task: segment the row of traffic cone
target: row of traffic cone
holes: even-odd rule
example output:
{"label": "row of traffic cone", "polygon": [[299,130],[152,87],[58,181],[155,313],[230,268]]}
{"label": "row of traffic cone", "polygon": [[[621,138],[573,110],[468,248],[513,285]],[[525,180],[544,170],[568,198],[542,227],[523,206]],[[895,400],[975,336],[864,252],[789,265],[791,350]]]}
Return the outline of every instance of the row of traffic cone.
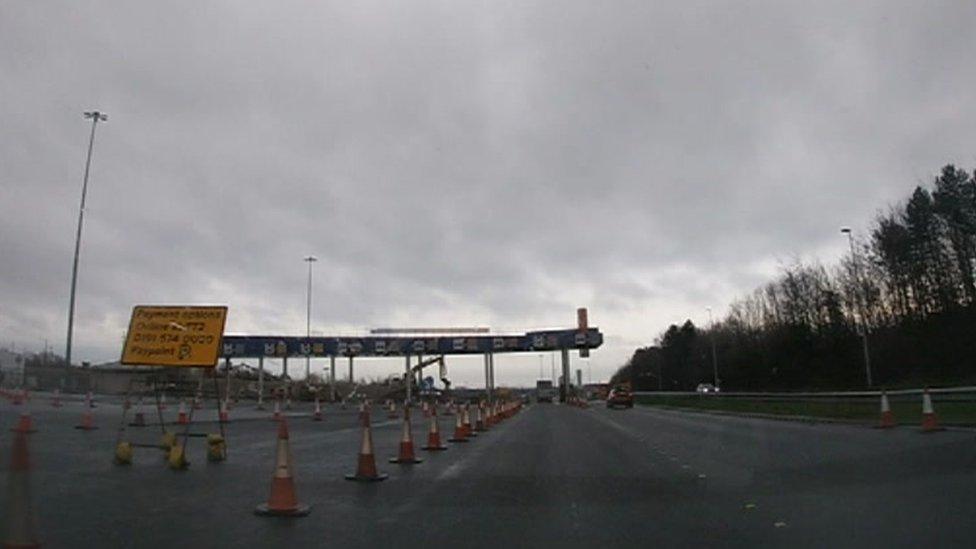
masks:
{"label": "row of traffic cone", "polygon": [[[926,433],[937,432],[945,429],[939,425],[938,417],[935,413],[930,394],[929,389],[925,388],[923,392],[921,432]],[[897,426],[897,421],[891,409],[886,390],[881,392],[881,408],[880,421],[876,427],[882,429],[892,428]]]}
{"label": "row of traffic cone", "polygon": [[[308,515],[310,507],[299,503],[294,486],[287,420],[281,417],[278,428],[275,470],[273,474],[270,494],[268,502],[257,506],[254,513],[266,516],[283,516],[294,517]],[[389,474],[379,472],[376,465],[372,436],[369,407],[364,402],[359,411],[359,418],[362,428],[362,435],[360,449],[357,455],[356,473],[346,475],[346,479],[356,481],[375,482],[387,479]],[[518,412],[521,407],[521,403],[498,403],[490,404],[480,403],[476,408],[475,430],[486,430],[489,424],[493,425]],[[403,407],[403,427],[398,455],[390,459],[390,463],[409,464],[421,463],[414,451],[410,419],[410,406],[405,403]],[[427,451],[442,451],[448,448],[441,443],[435,403],[424,408],[430,419],[427,444],[422,448]],[[460,441],[466,442],[468,437],[473,435],[468,404],[459,409],[455,438],[461,435]],[[317,400],[316,411],[320,411]]]}

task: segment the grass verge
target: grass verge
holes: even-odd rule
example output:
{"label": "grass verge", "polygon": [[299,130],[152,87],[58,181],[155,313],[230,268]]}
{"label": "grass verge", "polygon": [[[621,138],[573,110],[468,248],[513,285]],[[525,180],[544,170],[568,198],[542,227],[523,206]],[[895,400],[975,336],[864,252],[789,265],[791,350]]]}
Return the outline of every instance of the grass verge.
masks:
{"label": "grass verge", "polygon": [[[767,414],[787,416],[804,416],[858,421],[867,424],[878,422],[880,415],[880,402],[868,399],[827,401],[823,400],[798,401],[794,400],[763,400],[706,395],[696,396],[638,396],[635,403],[642,405],[704,410],[713,410],[745,414]],[[935,399],[934,406],[941,423],[947,425],[976,426],[976,402],[955,400],[941,401]],[[891,401],[891,408],[899,424],[919,424],[921,420],[921,398],[916,401]]]}

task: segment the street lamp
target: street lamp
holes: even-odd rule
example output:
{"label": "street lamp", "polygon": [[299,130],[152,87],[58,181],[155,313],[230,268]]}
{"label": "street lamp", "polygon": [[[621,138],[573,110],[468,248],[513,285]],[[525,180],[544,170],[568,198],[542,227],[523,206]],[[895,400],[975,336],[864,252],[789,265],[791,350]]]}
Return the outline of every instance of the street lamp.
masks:
{"label": "street lamp", "polygon": [[85,167],[75,243],[70,291],[65,357],[66,365],[70,368],[72,357],[72,343],[76,288],[82,230],[86,199],[96,126],[99,121],[107,122],[107,114],[97,111],[84,112],[84,118],[92,120],[90,136]]}
{"label": "street lamp", "polygon": [[[860,325],[857,324],[857,320],[855,318],[855,327],[860,329],[867,387],[873,386],[868,340],[868,326],[864,310],[864,306],[861,293],[856,288],[855,293],[856,304],[860,318]],[[839,230],[848,237],[855,281],[856,286],[862,286],[859,268],[859,262],[858,257],[855,252],[852,230],[847,227],[843,227]]]}
{"label": "street lamp", "polygon": [[[312,264],[318,260],[315,256],[309,255],[304,258],[304,261],[308,263],[307,301],[306,330],[306,344],[310,345],[309,339],[310,337],[310,326],[312,282]],[[310,355],[306,353],[306,383],[310,376]]]}
{"label": "street lamp", "polygon": [[709,328],[712,359],[713,371],[713,384],[716,389],[720,388],[717,370],[717,358],[715,342],[714,325],[712,317],[712,311],[711,307],[707,307],[709,318]]}

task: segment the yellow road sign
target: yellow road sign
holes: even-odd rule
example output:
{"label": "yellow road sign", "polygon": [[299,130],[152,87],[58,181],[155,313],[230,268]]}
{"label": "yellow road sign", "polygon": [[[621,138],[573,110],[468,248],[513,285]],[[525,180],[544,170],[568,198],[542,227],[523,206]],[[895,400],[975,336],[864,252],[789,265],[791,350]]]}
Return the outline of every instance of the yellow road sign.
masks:
{"label": "yellow road sign", "polygon": [[142,365],[200,367],[214,367],[219,357],[227,310],[227,306],[134,306],[120,363],[127,365]]}

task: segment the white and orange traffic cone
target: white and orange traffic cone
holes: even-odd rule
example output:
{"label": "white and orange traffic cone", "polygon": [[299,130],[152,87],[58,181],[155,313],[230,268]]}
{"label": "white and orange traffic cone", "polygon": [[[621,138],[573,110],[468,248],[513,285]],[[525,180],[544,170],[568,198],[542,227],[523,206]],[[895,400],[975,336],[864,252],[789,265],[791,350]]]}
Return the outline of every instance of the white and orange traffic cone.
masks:
{"label": "white and orange traffic cone", "polygon": [[18,432],[15,436],[13,443],[7,483],[7,498],[6,502],[7,514],[6,529],[3,548],[37,548],[41,546],[36,534],[37,529],[36,515],[32,504],[30,474],[30,465],[28,447],[28,439],[25,433]]}
{"label": "white and orange traffic cone", "polygon": [[59,389],[55,389],[52,396],[51,405],[53,407],[58,408],[62,407],[61,397]]}
{"label": "white and orange traffic cone", "polygon": [[425,418],[429,418],[430,416],[430,406],[429,404],[426,400],[422,402],[422,408],[423,414]]}
{"label": "white and orange traffic cone", "polygon": [[254,513],[265,516],[280,516],[297,517],[309,515],[310,507],[299,503],[295,492],[287,422],[283,420],[279,424],[277,438],[276,463],[273,475],[270,494],[268,502],[257,506]]}
{"label": "white and orange traffic cone", "polygon": [[181,425],[185,425],[189,423],[188,415],[186,410],[185,399],[180,401],[179,410],[178,408],[177,424]]}
{"label": "white and orange traffic cone", "polygon": [[20,415],[17,424],[10,430],[16,433],[27,434],[36,432],[33,426],[30,411],[25,408]]}
{"label": "white and orange traffic cone", "polygon": [[428,434],[427,443],[422,449],[426,451],[438,451],[447,450],[448,448],[441,443],[437,414],[436,403],[431,403],[428,408],[430,421]]}
{"label": "white and orange traffic cone", "polygon": [[198,392],[193,398],[191,402],[191,409],[195,411],[202,409],[202,399],[200,394]]}
{"label": "white and orange traffic cone", "polygon": [[370,414],[366,404],[361,405],[359,415],[363,430],[360,450],[358,454],[357,463],[357,469],[355,474],[349,474],[344,477],[348,480],[361,481],[381,481],[388,478],[387,474],[378,472],[376,466],[371,433],[370,418]]}
{"label": "white and orange traffic cone", "polygon": [[323,416],[320,401],[317,395],[314,402],[314,410],[312,416],[312,421],[323,421]]}
{"label": "white and orange traffic cone", "polygon": [[388,419],[396,419],[398,416],[395,401],[390,400],[388,406]]}
{"label": "white and orange traffic cone", "polygon": [[141,396],[137,402],[133,420],[129,425],[133,427],[146,427],[145,416],[143,410],[143,400]]}
{"label": "white and orange traffic cone", "polygon": [[398,456],[390,459],[390,463],[407,464],[417,464],[422,462],[423,460],[417,458],[415,454],[412,439],[412,430],[410,420],[410,410],[409,405],[405,402],[403,408],[403,412],[404,418],[403,423],[401,440],[399,446]]}
{"label": "white and orange traffic cone", "polygon": [[897,425],[893,412],[891,410],[889,400],[886,391],[882,389],[881,398],[881,411],[879,424],[875,427],[884,429],[896,427]]}
{"label": "white and orange traffic cone", "polygon": [[465,434],[465,438],[472,438],[477,436],[477,435],[472,428],[470,417],[470,403],[465,403],[463,407],[463,411],[461,412],[462,420],[462,424]]}
{"label": "white and orange traffic cone", "polygon": [[220,408],[218,414],[218,419],[220,423],[230,423],[227,400],[224,400],[219,403]]}
{"label": "white and orange traffic cone", "polygon": [[274,421],[281,421],[282,419],[281,406],[280,399],[275,399],[272,417],[271,419]]}
{"label": "white and orange traffic cone", "polygon": [[476,406],[476,416],[474,428],[475,432],[484,432],[487,430],[484,422],[482,413],[483,403],[479,402]]}
{"label": "white and orange traffic cone", "polygon": [[457,412],[455,415],[455,428],[454,432],[453,437],[449,439],[449,442],[456,443],[464,443],[468,442],[467,436],[464,428],[462,414]]}
{"label": "white and orange traffic cone", "polygon": [[925,387],[923,394],[923,411],[922,416],[921,431],[927,433],[935,432],[944,430],[944,428],[939,425],[938,417],[934,411],[928,387]]}
{"label": "white and orange traffic cone", "polygon": [[91,392],[86,393],[85,406],[82,416],[81,422],[74,427],[76,429],[88,431],[99,429],[94,423],[93,414],[91,410],[92,406]]}

